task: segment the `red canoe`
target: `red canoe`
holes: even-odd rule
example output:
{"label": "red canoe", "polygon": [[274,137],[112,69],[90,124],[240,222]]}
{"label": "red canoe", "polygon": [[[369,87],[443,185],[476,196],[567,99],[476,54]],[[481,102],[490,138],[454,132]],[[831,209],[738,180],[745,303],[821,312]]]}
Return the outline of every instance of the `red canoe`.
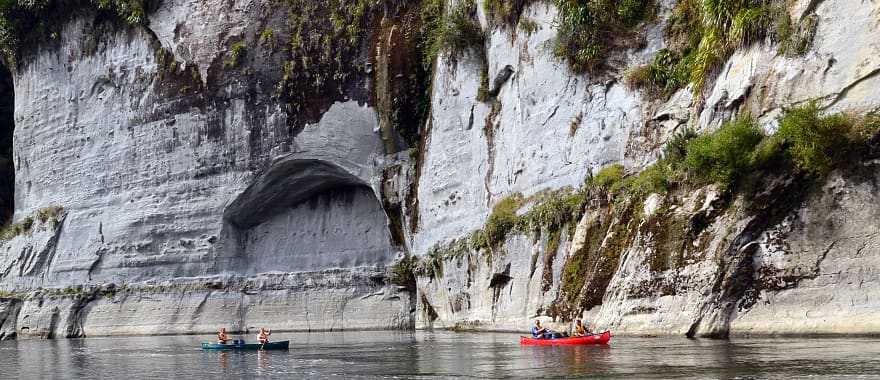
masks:
{"label": "red canoe", "polygon": [[602,345],[606,344],[610,341],[611,337],[610,331],[606,331],[600,334],[580,337],[574,337],[550,339],[538,339],[522,336],[520,341],[521,345]]}

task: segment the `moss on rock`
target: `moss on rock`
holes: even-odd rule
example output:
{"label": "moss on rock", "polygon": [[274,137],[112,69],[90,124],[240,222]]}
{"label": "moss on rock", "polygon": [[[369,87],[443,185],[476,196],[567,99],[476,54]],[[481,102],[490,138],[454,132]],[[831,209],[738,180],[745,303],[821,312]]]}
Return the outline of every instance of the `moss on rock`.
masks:
{"label": "moss on rock", "polygon": [[128,25],[142,24],[146,19],[146,8],[144,0],[74,0],[70,1],[54,0],[9,0],[0,2],[0,50],[9,64],[14,66],[24,55],[34,51],[39,46],[59,40],[62,29],[67,22],[77,16],[90,13],[96,15],[96,19],[112,20]]}

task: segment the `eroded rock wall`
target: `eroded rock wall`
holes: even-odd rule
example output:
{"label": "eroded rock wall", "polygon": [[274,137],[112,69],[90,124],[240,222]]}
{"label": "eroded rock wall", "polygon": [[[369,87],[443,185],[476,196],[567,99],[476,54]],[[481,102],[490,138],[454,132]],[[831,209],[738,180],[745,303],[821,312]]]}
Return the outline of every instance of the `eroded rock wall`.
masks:
{"label": "eroded rock wall", "polygon": [[[634,334],[680,334],[684,335],[877,333],[876,267],[880,254],[876,246],[876,165],[871,158],[853,164],[856,169],[837,172],[817,185],[808,185],[791,178],[768,178],[760,184],[768,194],[753,204],[739,198],[725,199],[712,186],[687,193],[648,197],[644,204],[629,205],[627,216],[594,194],[574,232],[551,244],[552,231],[517,232],[493,250],[449,245],[451,239],[468,240],[472,231],[483,228],[492,209],[502,199],[519,193],[526,197],[567,186],[578,187],[588,174],[610,163],[622,163],[635,170],[656,159],[667,138],[686,127],[710,131],[739,114],[753,114],[767,132],[775,131],[783,110],[816,98],[824,112],[868,113],[880,106],[875,89],[879,5],[874,2],[830,1],[797,1],[789,6],[793,20],[814,19],[816,28],[810,49],[803,55],[782,55],[770,40],[739,49],[712,74],[712,79],[697,97],[690,86],[663,100],[624,85],[625,69],[647,61],[666,44],[661,30],[676,2],[661,2],[658,17],[645,31],[645,48],[628,51],[604,76],[574,75],[552,55],[554,6],[539,1],[528,6],[522,17],[538,22],[538,29],[530,34],[517,27],[489,28],[482,10],[480,16],[491,35],[487,53],[490,76],[509,66],[514,71],[493,102],[476,101],[480,63],[475,57],[437,68],[431,124],[425,136],[427,149],[418,188],[420,224],[412,246],[433,265],[440,256],[444,275],[429,271],[419,277],[419,326],[525,331],[534,317],[549,316],[560,322],[583,316],[599,328]],[[541,271],[550,273],[551,284],[541,287]],[[529,210],[528,202],[516,212],[521,215]]]}
{"label": "eroded rock wall", "polygon": [[397,287],[383,285],[384,271],[373,269],[336,269],[323,271],[264,274],[248,277],[226,275],[204,278],[179,278],[161,282],[135,283],[121,287],[82,288],[73,291],[37,293],[8,307],[18,307],[17,319],[11,321],[20,338],[67,338],[110,335],[152,335],[214,333],[218,325],[226,326],[229,331],[247,333],[265,326],[273,326],[282,331],[337,331],[345,329],[406,329],[411,327],[410,308],[398,306],[410,304],[409,293]]}
{"label": "eroded rock wall", "polygon": [[[288,68],[297,55],[284,48],[296,32],[286,18],[295,3],[163,1],[148,11],[148,21],[132,26],[87,10],[76,10],[54,39],[28,49],[14,67],[15,111],[15,231],[2,242],[0,285],[18,301],[2,319],[4,335],[10,325],[22,337],[69,337],[85,335],[210,332],[222,325],[241,329],[264,324],[283,330],[394,329],[412,327],[411,298],[386,280],[386,268],[403,248],[392,239],[379,182],[385,166],[406,163],[406,154],[396,156],[384,150],[377,112],[370,99],[370,29],[346,52],[344,70],[327,73],[327,67],[293,73]],[[156,283],[172,284],[112,297],[90,294],[92,288],[139,288]],[[218,276],[244,282],[278,284],[243,287],[227,283],[209,290],[187,284],[212,284]],[[382,14],[376,10],[356,23],[375,23]]]}

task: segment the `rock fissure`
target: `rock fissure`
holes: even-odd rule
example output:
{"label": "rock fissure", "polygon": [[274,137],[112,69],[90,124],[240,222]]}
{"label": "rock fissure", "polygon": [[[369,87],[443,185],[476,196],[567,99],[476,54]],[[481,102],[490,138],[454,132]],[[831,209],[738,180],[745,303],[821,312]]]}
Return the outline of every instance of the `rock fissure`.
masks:
{"label": "rock fissure", "polygon": [[880,77],[880,68],[877,68],[847,84],[846,86],[842,87],[840,91],[824,96],[831,99],[821,107],[824,111],[834,106],[847,97],[848,93],[862,83],[875,78]]}

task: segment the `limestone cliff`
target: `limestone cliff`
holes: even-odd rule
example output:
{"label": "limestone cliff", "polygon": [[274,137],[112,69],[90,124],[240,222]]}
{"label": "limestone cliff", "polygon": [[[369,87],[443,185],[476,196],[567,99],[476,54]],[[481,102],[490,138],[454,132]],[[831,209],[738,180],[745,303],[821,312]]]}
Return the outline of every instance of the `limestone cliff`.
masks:
{"label": "limestone cliff", "polygon": [[[284,330],[391,329],[438,327],[507,330],[524,329],[535,316],[548,315],[563,323],[579,316],[621,333],[726,336],[731,333],[875,333],[880,331],[878,217],[877,138],[868,138],[858,157],[813,177],[780,162],[731,186],[685,181],[665,189],[615,195],[607,188],[586,185],[604,168],[622,163],[627,179],[652,170],[670,142],[686,131],[708,134],[732,120],[751,118],[770,136],[790,109],[815,101],[822,114],[868,115],[880,106],[873,89],[880,83],[880,4],[850,0],[754,2],[755,21],[730,20],[730,33],[743,35],[722,47],[712,62],[698,54],[706,39],[680,29],[711,32],[698,0],[630,2],[644,5],[592,25],[598,37],[569,29],[567,1],[328,1],[118,2],[110,9],[87,2],[5,10],[5,18],[21,21],[44,15],[51,25],[18,38],[6,60],[14,94],[11,157],[14,173],[0,180],[14,182],[14,197],[0,196],[0,206],[14,204],[13,222],[4,230],[0,260],[0,338],[212,332],[219,325],[242,331],[265,325]],[[665,66],[688,65],[694,75],[665,74]],[[494,232],[506,206],[511,225]]]}
{"label": "limestone cliff", "polygon": [[801,20],[801,38],[811,39],[802,53],[787,55],[772,37],[740,47],[714,71],[702,90],[682,89],[660,97],[626,84],[628,70],[661,54],[671,41],[661,33],[682,2],[662,2],[657,20],[644,27],[645,47],[627,51],[602,78],[571,75],[548,48],[553,43],[556,8],[537,2],[526,8],[522,16],[539,24],[536,32],[493,28],[488,45],[489,74],[510,66],[514,73],[491,106],[475,100],[477,63],[439,70],[435,82],[433,111],[419,185],[420,225],[412,245],[416,252],[429,252],[432,267],[442,267],[442,275],[431,270],[419,278],[420,326],[513,330],[526,328],[534,316],[549,315],[566,322],[580,315],[596,325],[622,333],[725,336],[729,334],[874,333],[878,330],[877,282],[877,180],[876,153],[866,154],[814,184],[770,169],[759,183],[759,196],[697,186],[629,200],[637,204],[609,204],[606,194],[587,193],[586,209],[564,227],[531,223],[526,232],[509,233],[496,247],[473,244],[473,230],[497,228],[494,218],[500,204],[513,195],[527,200],[517,203],[517,215],[526,219],[533,208],[548,204],[542,191],[581,186],[585,178],[611,163],[622,163],[636,171],[663,155],[659,148],[683,129],[712,130],[740,114],[753,116],[768,134],[774,132],[785,110],[816,99],[822,112],[870,113],[878,108],[877,45],[880,8],[875,2],[799,1],[787,8],[793,21]]}
{"label": "limestone cliff", "polygon": [[[294,3],[164,1],[146,10],[147,20],[130,25],[84,5],[68,16],[48,14],[64,21],[61,29],[36,46],[20,46],[13,69],[15,86],[15,226],[3,244],[2,286],[22,299],[16,327],[20,336],[72,336],[110,334],[211,332],[220,324],[242,331],[266,324],[282,329],[320,330],[349,328],[392,329],[412,327],[410,295],[385,281],[385,268],[403,248],[393,238],[382,200],[382,172],[409,159],[393,144],[385,151],[369,78],[370,49],[359,49],[358,40],[368,43],[368,36],[354,36],[355,41],[334,41],[331,52],[341,55],[319,60],[321,42],[307,42],[294,52],[288,42],[301,32],[285,16],[303,11]],[[370,16],[342,14],[364,25],[383,15],[377,11]],[[318,19],[310,24],[316,38],[323,23]],[[315,3],[317,14],[332,9]]]}

